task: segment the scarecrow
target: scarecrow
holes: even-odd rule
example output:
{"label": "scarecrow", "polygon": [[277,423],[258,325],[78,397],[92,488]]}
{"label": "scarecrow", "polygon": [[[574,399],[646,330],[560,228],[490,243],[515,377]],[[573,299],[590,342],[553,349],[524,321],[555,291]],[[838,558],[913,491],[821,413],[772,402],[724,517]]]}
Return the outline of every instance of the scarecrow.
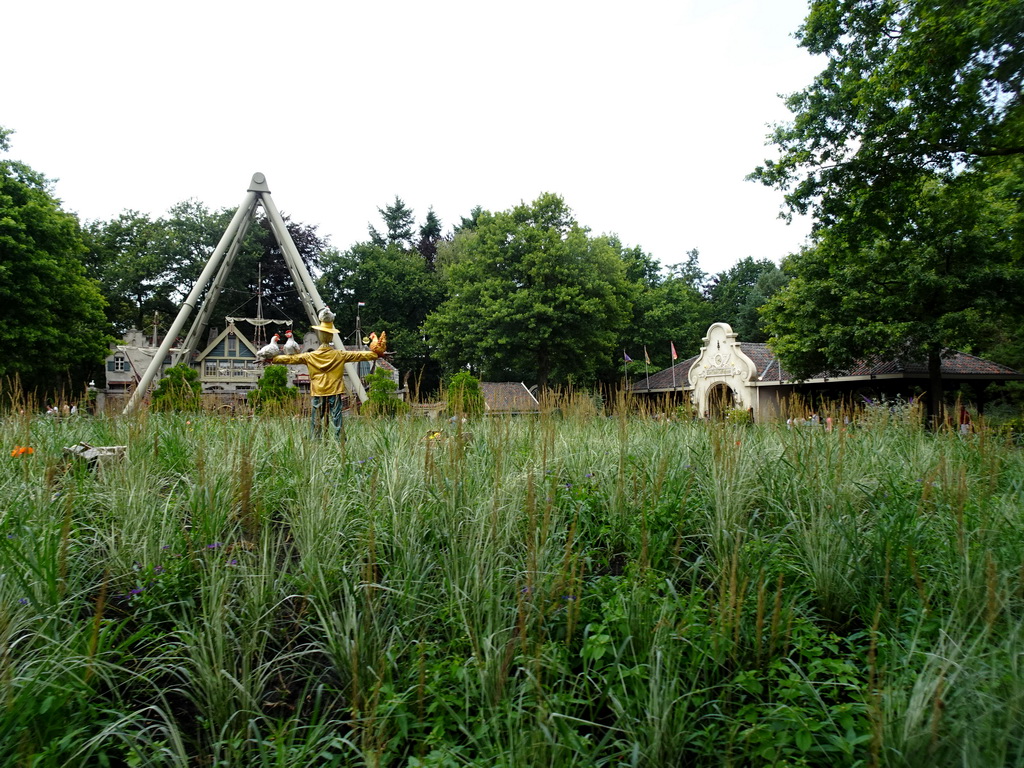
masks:
{"label": "scarecrow", "polygon": [[371,361],[385,355],[386,345],[386,335],[382,333],[379,340],[374,333],[371,337],[370,350],[353,352],[339,350],[332,345],[335,335],[340,334],[334,325],[335,314],[326,307],[319,312],[319,325],[312,326],[321,343],[318,349],[300,354],[276,355],[264,360],[264,364],[307,365],[311,385],[311,435],[315,439],[322,435],[328,416],[339,440],[344,440],[342,417],[344,406],[344,365],[349,362]]}

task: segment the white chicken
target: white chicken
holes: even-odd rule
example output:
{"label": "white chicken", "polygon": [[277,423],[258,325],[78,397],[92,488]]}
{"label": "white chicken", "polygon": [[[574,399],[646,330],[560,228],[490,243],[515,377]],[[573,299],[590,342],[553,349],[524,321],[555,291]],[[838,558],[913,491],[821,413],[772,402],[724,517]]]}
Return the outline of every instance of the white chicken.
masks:
{"label": "white chicken", "polygon": [[279,346],[280,338],[279,334],[275,333],[271,340],[268,344],[257,351],[257,356],[262,359],[270,359],[278,355],[282,354],[281,347]]}
{"label": "white chicken", "polygon": [[283,354],[292,355],[301,353],[301,346],[294,340],[292,331],[290,329],[285,331],[286,340],[282,348]]}

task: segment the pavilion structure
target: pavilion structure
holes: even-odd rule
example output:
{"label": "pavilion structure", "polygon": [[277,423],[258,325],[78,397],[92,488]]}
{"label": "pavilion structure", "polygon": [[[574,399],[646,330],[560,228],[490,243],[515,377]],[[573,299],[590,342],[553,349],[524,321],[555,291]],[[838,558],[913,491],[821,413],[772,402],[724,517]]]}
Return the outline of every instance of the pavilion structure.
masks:
{"label": "pavilion structure", "polygon": [[[874,359],[860,362],[843,371],[822,372],[806,379],[798,379],[784,369],[766,343],[741,342],[728,323],[720,322],[710,326],[697,355],[633,383],[630,388],[634,395],[686,396],[699,416],[714,417],[735,409],[747,410],[758,420],[782,417],[792,396],[837,400],[869,392],[895,395],[928,385],[927,364],[908,361]],[[983,407],[985,386],[994,381],[1024,380],[1024,375],[1003,365],[964,353],[950,351],[942,356],[941,376],[945,384],[954,387],[966,385],[972,388],[979,408]]]}

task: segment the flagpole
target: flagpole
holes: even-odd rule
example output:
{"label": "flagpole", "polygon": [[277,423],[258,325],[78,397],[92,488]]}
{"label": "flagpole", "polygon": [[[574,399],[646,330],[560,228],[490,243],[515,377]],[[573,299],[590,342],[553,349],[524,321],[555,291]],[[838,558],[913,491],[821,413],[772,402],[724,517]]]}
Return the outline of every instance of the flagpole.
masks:
{"label": "flagpole", "polygon": [[644,346],[645,366],[645,375],[647,382],[647,386],[648,392],[650,388],[649,383],[649,356],[647,351],[646,346]]}
{"label": "flagpole", "polygon": [[675,367],[677,356],[676,351],[674,346],[674,342],[670,342],[671,356],[672,374],[673,390],[677,389],[676,388],[676,376]]}

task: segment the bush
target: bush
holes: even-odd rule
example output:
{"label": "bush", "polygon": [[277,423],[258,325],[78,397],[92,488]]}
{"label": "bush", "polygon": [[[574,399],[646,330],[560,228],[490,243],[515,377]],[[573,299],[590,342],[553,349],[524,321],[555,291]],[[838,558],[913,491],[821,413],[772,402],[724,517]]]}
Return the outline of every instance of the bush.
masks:
{"label": "bush", "polygon": [[367,377],[368,391],[368,398],[362,407],[364,413],[369,415],[386,416],[404,415],[409,412],[410,408],[409,404],[398,398],[396,394],[398,386],[388,371],[379,368]]}
{"label": "bush", "polygon": [[248,401],[255,411],[260,412],[266,409],[277,409],[294,402],[298,395],[298,389],[287,385],[287,367],[282,365],[273,365],[266,368],[255,389],[248,394]]}
{"label": "bush", "polygon": [[152,397],[152,409],[159,411],[195,411],[201,409],[201,386],[198,372],[186,364],[182,363],[171,367],[165,373]]}
{"label": "bush", "polygon": [[450,415],[478,416],[483,415],[485,408],[483,395],[479,380],[467,371],[463,371],[453,376],[449,384],[447,400],[447,410]]}

